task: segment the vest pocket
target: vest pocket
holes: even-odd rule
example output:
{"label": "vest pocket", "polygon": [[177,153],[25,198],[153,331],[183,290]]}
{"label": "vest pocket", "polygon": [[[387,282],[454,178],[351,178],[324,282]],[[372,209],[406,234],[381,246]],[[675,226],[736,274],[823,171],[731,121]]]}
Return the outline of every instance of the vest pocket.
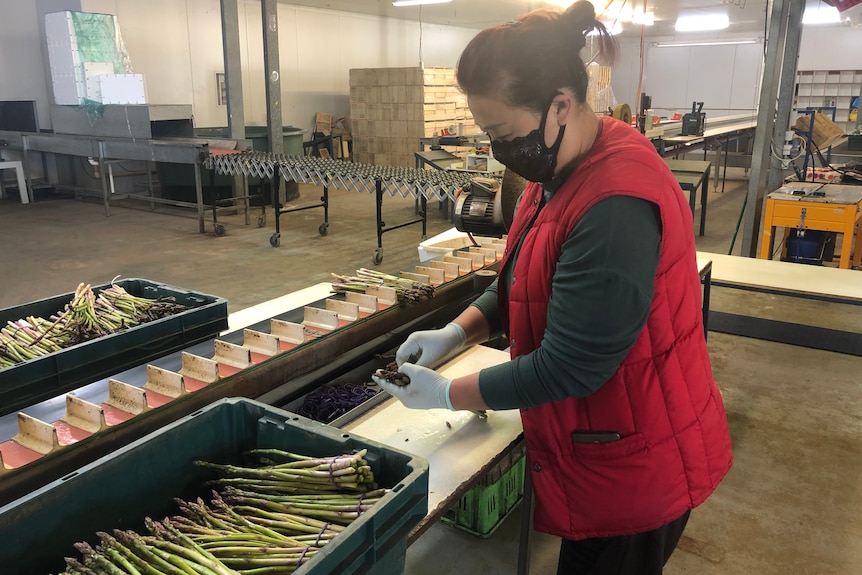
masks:
{"label": "vest pocket", "polygon": [[601,443],[585,443],[573,442],[573,454],[576,459],[609,460],[616,459],[633,455],[647,451],[647,446],[646,441],[642,433],[634,433],[616,441]]}

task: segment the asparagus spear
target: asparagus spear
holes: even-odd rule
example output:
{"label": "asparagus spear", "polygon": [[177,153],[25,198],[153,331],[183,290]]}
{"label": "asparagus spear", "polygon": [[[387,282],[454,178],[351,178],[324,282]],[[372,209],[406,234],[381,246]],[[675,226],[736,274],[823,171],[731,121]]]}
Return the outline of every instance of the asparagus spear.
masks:
{"label": "asparagus spear", "polygon": [[[115,530],[113,535],[97,532],[102,545],[93,547],[86,543],[75,544],[83,556],[83,561],[67,558],[67,575],[266,575],[292,572],[315,555],[353,521],[383,498],[388,490],[376,488],[364,451],[328,458],[316,458],[272,449],[254,450],[249,454],[270,464],[259,467],[244,467],[203,462],[197,464],[226,475],[222,481],[242,480],[242,490],[228,483],[214,494],[210,504],[199,498],[193,501],[176,500],[182,515],[160,521],[144,520],[149,535],[140,535],[132,531]],[[273,488],[279,484],[288,484],[290,488]]]}

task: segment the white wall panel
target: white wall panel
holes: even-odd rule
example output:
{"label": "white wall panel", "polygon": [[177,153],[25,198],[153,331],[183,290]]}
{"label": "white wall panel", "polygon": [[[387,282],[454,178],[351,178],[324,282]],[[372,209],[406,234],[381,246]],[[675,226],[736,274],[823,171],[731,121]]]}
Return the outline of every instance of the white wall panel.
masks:
{"label": "white wall panel", "polygon": [[647,50],[644,86],[642,91],[651,96],[653,109],[660,110],[684,110],[691,105],[688,99],[688,88],[691,81],[690,74],[697,73],[690,69],[691,55],[691,47],[659,48],[648,46]]}
{"label": "white wall panel", "polygon": [[134,73],[144,74],[148,103],[155,104],[193,104],[192,74],[189,41],[189,25],[186,12],[186,3],[173,0],[149,0],[145,2],[134,2],[126,0],[82,0],[82,11],[110,13],[117,16],[122,37],[129,55]]}
{"label": "white wall panel", "polygon": [[[732,45],[725,46],[705,46],[691,47],[689,52],[690,58],[688,65],[689,74],[685,100],[680,102],[679,98],[673,101],[674,106],[680,108],[682,112],[691,110],[691,101],[704,102],[704,110],[725,110],[730,107],[731,91],[733,84],[736,46]],[[677,50],[674,48],[664,48],[664,50]],[[722,112],[714,115],[726,115]]]}
{"label": "white wall panel", "polygon": [[730,93],[730,108],[736,110],[756,109],[758,104],[763,62],[763,46],[759,44],[752,44],[735,46],[735,52],[732,81],[729,87]]}
{"label": "white wall panel", "polygon": [[669,115],[675,112],[684,113],[691,110],[692,101],[704,102],[704,110],[710,116],[722,116],[742,113],[755,107],[760,79],[761,46],[757,44],[743,45],[656,47],[652,41],[647,44],[647,54],[644,92],[652,96],[653,107],[659,115]]}
{"label": "white wall panel", "polygon": [[618,61],[612,70],[612,86],[617,103],[628,103],[634,112],[639,102],[638,85],[640,70],[640,42],[620,42],[620,52]]}
{"label": "white wall panel", "polygon": [[848,26],[809,26],[804,29],[801,42],[798,69],[807,70],[827,70],[862,69],[862,29]]}
{"label": "white wall panel", "polygon": [[188,25],[189,67],[191,75],[192,99],[196,126],[227,126],[227,105],[218,105],[218,92],[216,74],[224,72],[224,64],[221,31],[221,20],[219,3],[208,0],[187,0],[185,3]]}

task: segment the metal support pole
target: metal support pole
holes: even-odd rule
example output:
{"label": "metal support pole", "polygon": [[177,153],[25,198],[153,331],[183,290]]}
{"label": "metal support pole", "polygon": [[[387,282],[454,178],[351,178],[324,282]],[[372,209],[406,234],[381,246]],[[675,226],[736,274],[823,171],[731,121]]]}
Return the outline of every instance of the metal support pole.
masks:
{"label": "metal support pole", "polygon": [[[772,138],[776,148],[780,149],[790,125],[790,117],[793,101],[797,67],[802,31],[802,18],[804,7],[804,0],[790,0],[789,5],[789,11],[783,58],[777,103],[777,113]],[[783,179],[781,163],[776,157],[770,154],[771,164],[767,179],[767,190],[771,191],[780,187]]]}
{"label": "metal support pole", "polygon": [[[205,233],[204,209],[203,200],[201,170],[201,166],[198,162],[193,165],[195,177],[196,202],[197,206],[197,214],[199,226],[199,233]],[[215,211],[216,201],[215,196],[213,200],[214,204],[213,210]]]}
{"label": "metal support pole", "polygon": [[283,136],[282,119],[278,33],[277,0],[261,0],[264,43],[264,64],[266,75],[266,92],[269,151],[274,154],[283,154]]}
{"label": "metal support pole", "polygon": [[377,246],[378,250],[382,250],[382,238],[384,231],[385,224],[382,219],[382,207],[383,197],[382,180],[378,178],[375,181],[376,216],[377,242]]}
{"label": "metal support pole", "polygon": [[110,216],[110,202],[107,177],[108,177],[104,146],[104,141],[99,140],[98,143],[98,162],[99,176],[101,183],[105,216]]}
{"label": "metal support pole", "polygon": [[524,477],[523,481],[524,485],[521,506],[521,516],[520,533],[517,566],[517,575],[528,575],[529,571],[530,555],[529,541],[530,537],[532,518],[532,507],[533,491],[529,465],[525,465]]}
{"label": "metal support pole", "polygon": [[[241,49],[238,10],[238,0],[220,0],[225,78],[227,97],[227,116],[229,139],[245,139],[244,105],[242,84]],[[235,176],[233,183],[233,197],[239,196],[238,191],[243,189],[242,177]]]}
{"label": "metal support pole", "polygon": [[[145,162],[147,174],[147,186],[148,194],[151,198],[154,197],[153,179],[152,174],[152,170],[151,163],[148,161]],[[155,211],[155,203],[152,201],[150,201],[150,209]]]}
{"label": "metal support pole", "polygon": [[789,11],[789,2],[773,1],[763,69],[752,158],[752,166],[745,208],[742,244],[742,254],[748,257],[757,257],[757,246],[763,200],[767,184],[767,171],[770,164],[770,148],[775,117],[776,101],[781,69],[780,63],[783,56],[786,27]]}
{"label": "metal support pole", "polygon": [[[30,171],[29,152],[29,139],[26,134],[22,136],[22,163],[26,181],[27,189],[29,196],[30,203],[35,203],[35,193]],[[45,174],[47,180],[47,171]]]}
{"label": "metal support pole", "polygon": [[225,80],[227,95],[227,117],[229,133],[229,137],[233,139],[245,139],[245,130],[241,68],[241,49],[239,29],[238,6],[238,0],[220,0],[222,25],[222,37],[224,57]]}

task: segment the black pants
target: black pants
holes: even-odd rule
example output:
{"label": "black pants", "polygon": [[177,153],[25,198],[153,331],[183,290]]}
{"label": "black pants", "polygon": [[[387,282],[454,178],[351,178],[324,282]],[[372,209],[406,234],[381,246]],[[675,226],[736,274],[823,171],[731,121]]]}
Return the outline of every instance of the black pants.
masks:
{"label": "black pants", "polygon": [[575,541],[563,539],[561,545],[557,575],[660,575],[665,564],[674,550],[683,532],[691,512],[688,511],[679,518],[657,529],[647,532],[626,536],[593,538]]}

